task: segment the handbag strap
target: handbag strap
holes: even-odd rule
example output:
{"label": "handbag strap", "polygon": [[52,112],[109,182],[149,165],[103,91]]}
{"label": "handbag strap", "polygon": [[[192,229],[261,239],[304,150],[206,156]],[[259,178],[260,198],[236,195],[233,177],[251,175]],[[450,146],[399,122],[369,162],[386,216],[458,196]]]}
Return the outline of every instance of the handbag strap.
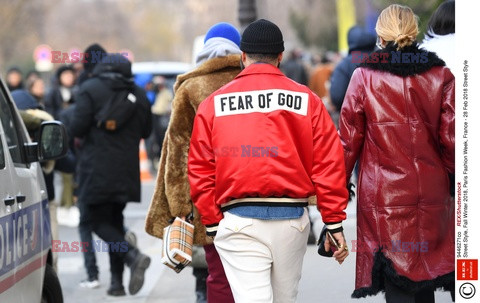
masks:
{"label": "handbag strap", "polygon": [[188,223],[193,223],[194,218],[193,211],[193,209],[186,217],[186,221],[190,222]]}
{"label": "handbag strap", "polygon": [[[193,213],[193,209],[186,217],[185,215],[185,220],[190,223],[193,224],[194,217]],[[172,219],[168,220],[168,223],[171,224],[174,222],[175,218],[170,218]]]}

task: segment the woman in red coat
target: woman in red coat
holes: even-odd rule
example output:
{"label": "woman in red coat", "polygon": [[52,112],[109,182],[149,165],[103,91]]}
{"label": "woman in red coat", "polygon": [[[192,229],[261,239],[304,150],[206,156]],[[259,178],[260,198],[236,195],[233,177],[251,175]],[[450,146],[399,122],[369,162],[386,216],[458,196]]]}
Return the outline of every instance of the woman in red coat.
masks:
{"label": "woman in red coat", "polygon": [[348,179],[357,160],[360,168],[358,183],[356,283],[352,297],[360,298],[386,291],[386,302],[434,302],[433,290],[442,287],[451,291],[454,285],[454,202],[449,193],[449,182],[448,173],[454,173],[455,117],[455,86],[454,77],[443,61],[434,54],[418,48],[416,40],[418,26],[416,17],[410,8],[399,5],[390,5],[380,15],[375,26],[381,49],[363,60],[352,76],[341,111],[340,134],[343,144]]}

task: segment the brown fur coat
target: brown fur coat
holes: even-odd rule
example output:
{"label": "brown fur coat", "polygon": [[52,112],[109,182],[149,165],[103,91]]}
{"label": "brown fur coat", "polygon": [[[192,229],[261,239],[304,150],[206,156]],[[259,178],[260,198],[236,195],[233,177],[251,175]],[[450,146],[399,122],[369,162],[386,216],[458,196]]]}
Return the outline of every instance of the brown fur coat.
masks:
{"label": "brown fur coat", "polygon": [[[156,182],[156,186],[146,220],[146,232],[156,237],[163,238],[163,228],[168,225],[170,219],[188,215],[192,210],[193,206],[190,195],[190,190],[187,173],[187,165],[189,146],[195,113],[200,103],[215,91],[232,80],[240,71],[240,55],[229,55],[229,56],[210,59],[192,71],[177,77],[174,89],[175,95],[172,105],[172,114],[162,148],[160,163]],[[194,244],[203,245],[208,244],[205,232],[205,228],[200,221],[200,216],[196,208],[194,208],[194,223],[195,227]]]}

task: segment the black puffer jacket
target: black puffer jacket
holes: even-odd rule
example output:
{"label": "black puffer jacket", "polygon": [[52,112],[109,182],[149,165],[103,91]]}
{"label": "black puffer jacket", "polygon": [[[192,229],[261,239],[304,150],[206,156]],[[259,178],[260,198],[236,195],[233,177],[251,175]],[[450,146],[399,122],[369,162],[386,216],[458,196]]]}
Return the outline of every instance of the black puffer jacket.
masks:
{"label": "black puffer jacket", "polygon": [[361,52],[363,54],[367,55],[375,49],[376,37],[372,34],[358,26],[354,26],[349,30],[348,35],[349,54],[337,65],[332,74],[330,81],[330,94],[332,103],[336,106],[337,110],[340,111],[350,79],[354,71],[360,62],[356,63],[352,61],[352,52],[357,51]]}
{"label": "black puffer jacket", "polygon": [[[133,84],[130,62],[119,55],[108,55],[94,69],[94,76],[86,81],[81,85],[76,104],[75,112],[69,129],[74,136],[84,138],[79,158],[78,173],[79,190],[78,188],[79,201],[91,204],[118,202],[123,203],[131,201],[140,201],[140,184],[139,147],[140,139],[149,137],[152,127],[150,105],[146,97],[144,90]],[[132,90],[136,97],[136,110],[125,126],[114,132],[110,132],[95,126],[95,114],[99,111],[118,89],[128,89]]]}

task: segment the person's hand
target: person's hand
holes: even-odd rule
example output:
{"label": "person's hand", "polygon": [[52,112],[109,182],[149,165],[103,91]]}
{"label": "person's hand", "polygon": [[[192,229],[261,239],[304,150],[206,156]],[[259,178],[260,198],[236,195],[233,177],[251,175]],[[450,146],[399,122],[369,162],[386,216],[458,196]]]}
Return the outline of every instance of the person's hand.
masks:
{"label": "person's hand", "polygon": [[336,232],[338,233],[333,233],[332,235],[336,240],[339,245],[339,249],[336,248],[334,244],[330,242],[330,241],[327,236],[328,241],[325,241],[325,242],[324,246],[326,251],[330,251],[333,247],[334,252],[333,257],[339,264],[342,264],[346,258],[349,254],[347,243],[344,236],[343,232]]}

